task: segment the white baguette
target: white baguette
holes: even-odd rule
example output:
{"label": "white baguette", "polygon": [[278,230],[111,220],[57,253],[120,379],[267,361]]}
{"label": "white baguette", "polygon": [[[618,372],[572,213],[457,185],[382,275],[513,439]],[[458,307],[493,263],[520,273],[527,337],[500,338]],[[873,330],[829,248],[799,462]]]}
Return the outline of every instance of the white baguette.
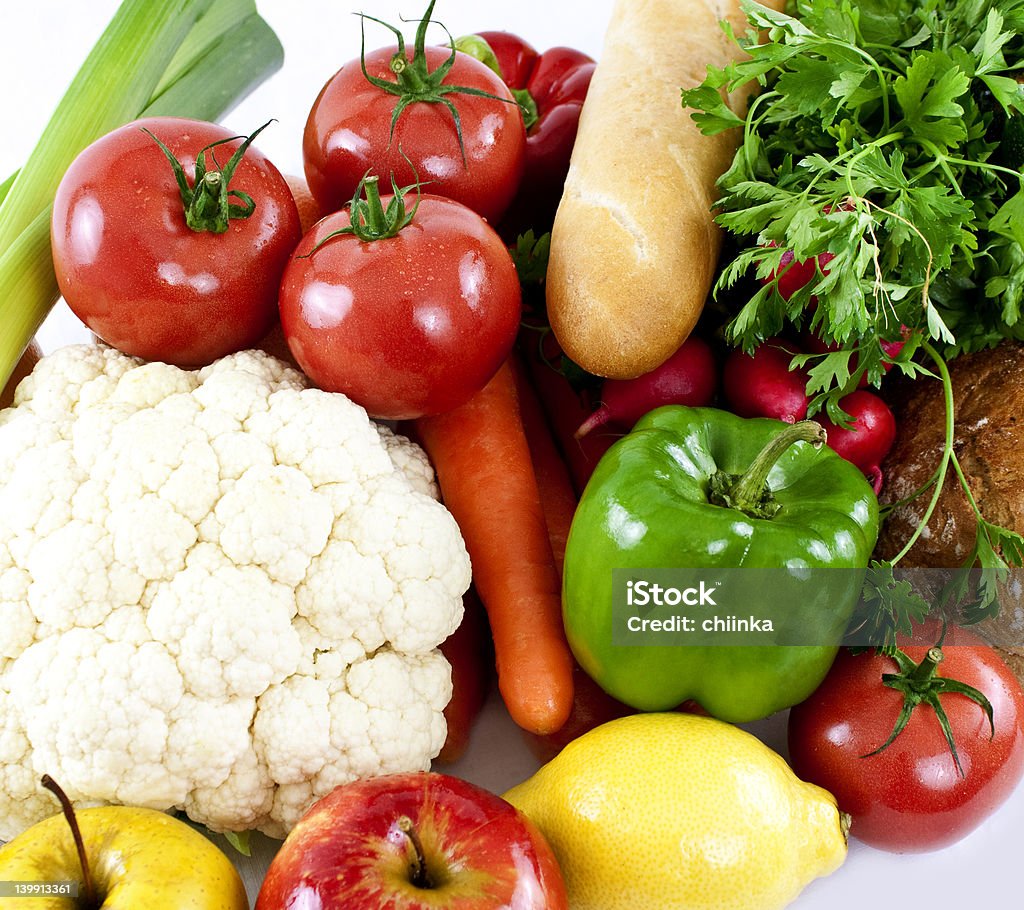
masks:
{"label": "white baguette", "polygon": [[715,181],[731,162],[741,131],[731,130],[713,137],[702,136],[681,103],[680,91],[702,82],[708,65],[724,66],[740,53],[718,24],[728,18],[740,34],[747,27],[736,0],[616,0],[599,62],[584,105],[565,189],[554,223],[546,287],[548,312],[553,331],[566,353],[587,371],[606,377],[631,378],[656,368],[678,348],[696,324],[712,281],[722,238],[710,210],[716,196]]}

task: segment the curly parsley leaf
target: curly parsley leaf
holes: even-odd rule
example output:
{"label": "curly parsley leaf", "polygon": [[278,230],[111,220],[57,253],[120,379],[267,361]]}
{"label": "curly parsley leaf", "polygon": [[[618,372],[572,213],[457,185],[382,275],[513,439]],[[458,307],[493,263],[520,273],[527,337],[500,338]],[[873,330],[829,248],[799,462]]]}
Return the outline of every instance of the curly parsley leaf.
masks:
{"label": "curly parsley leaf", "polygon": [[854,618],[853,625],[858,628],[857,639],[870,642],[886,653],[892,653],[897,645],[897,637],[910,635],[914,626],[922,622],[930,613],[931,607],[927,600],[915,590],[907,578],[896,579],[894,568],[891,564],[875,560],[871,562],[867,570],[861,597],[860,614]]}
{"label": "curly parsley leaf", "polygon": [[[743,143],[719,184],[718,222],[741,241],[737,256],[723,271],[716,290],[726,290],[751,273],[769,286],[752,296],[727,325],[726,337],[749,350],[789,324],[814,330],[823,340],[849,350],[892,337],[904,326],[937,342],[948,357],[1024,334],[1018,327],[1024,298],[1024,199],[1014,167],[1001,163],[1003,135],[1018,129],[1024,151],[1024,92],[1015,75],[1024,67],[1024,0],[865,0],[798,0],[793,17],[743,0],[750,30],[738,36],[726,30],[748,55],[722,69],[710,69],[704,84],[682,92],[683,101],[703,130],[714,133],[743,123]],[[835,257],[801,294],[782,301],[774,275],[782,249],[804,262],[827,252]],[[731,112],[722,95],[753,81],[762,88],[744,119]],[[841,395],[845,375],[832,363],[813,378],[816,394]],[[820,377],[831,372],[830,387],[820,389]]]}
{"label": "curly parsley leaf", "polygon": [[[718,184],[717,222],[733,237],[734,257],[723,267],[714,292],[734,301],[724,338],[748,350],[786,330],[811,331],[830,347],[829,353],[797,356],[793,364],[807,369],[812,413],[823,410],[837,423],[846,420],[838,401],[864,377],[877,385],[888,365],[911,378],[930,374],[912,358],[924,348],[937,364],[947,394],[950,390],[944,360],[995,345],[1005,337],[1024,341],[1024,84],[1024,0],[795,0],[790,16],[741,0],[750,28],[741,35],[724,30],[746,53],[724,69],[710,69],[704,84],[682,92],[683,104],[706,133],[742,126],[741,146]],[[1024,564],[1024,537],[986,521],[978,510],[978,539],[967,563],[975,574],[960,572],[948,594],[968,621],[983,618],[998,609],[996,592],[1010,566]],[[874,563],[865,590],[876,630],[888,642],[927,612],[927,604],[884,563]],[[797,262],[819,262],[811,281],[787,299],[778,292],[779,265],[788,250]],[[743,118],[730,111],[724,95],[752,83],[760,90]],[[890,362],[881,352],[883,342],[908,341],[899,357]],[[744,300],[734,290],[751,276],[761,285]],[[943,452],[939,481],[956,461],[951,449]]]}
{"label": "curly parsley leaf", "polygon": [[1024,537],[1014,531],[993,524],[979,515],[975,545],[963,566],[972,570],[957,573],[943,592],[943,597],[957,610],[959,621],[964,624],[973,624],[997,615],[1000,607],[998,598],[1000,586],[1008,580],[1011,567],[1024,567]]}
{"label": "curly parsley leaf", "polygon": [[531,229],[519,235],[514,246],[510,247],[509,252],[521,284],[525,285],[536,284],[542,284],[545,279],[550,249],[550,232],[544,233],[538,238]]}

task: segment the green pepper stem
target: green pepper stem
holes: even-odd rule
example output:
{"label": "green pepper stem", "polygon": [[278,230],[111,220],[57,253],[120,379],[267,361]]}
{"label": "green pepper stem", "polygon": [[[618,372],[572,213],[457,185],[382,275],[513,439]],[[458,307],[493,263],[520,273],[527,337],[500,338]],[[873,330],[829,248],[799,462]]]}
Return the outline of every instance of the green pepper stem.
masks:
{"label": "green pepper stem", "polygon": [[485,65],[503,81],[505,78],[498,60],[490,44],[480,35],[473,34],[458,37],[452,45],[455,49],[472,57]]}
{"label": "green pepper stem", "polygon": [[805,420],[789,426],[765,445],[732,489],[731,496],[733,507],[743,511],[752,510],[762,500],[769,473],[784,452],[797,442],[808,442],[818,448],[826,442],[827,434],[824,428],[815,421]]}

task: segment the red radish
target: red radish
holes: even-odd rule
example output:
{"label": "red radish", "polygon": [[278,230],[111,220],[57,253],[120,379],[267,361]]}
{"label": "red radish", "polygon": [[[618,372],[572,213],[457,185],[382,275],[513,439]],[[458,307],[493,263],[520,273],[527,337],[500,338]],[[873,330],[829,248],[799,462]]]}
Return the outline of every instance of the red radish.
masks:
{"label": "red radish", "polygon": [[772,272],[768,278],[764,279],[764,284],[770,284],[778,274],[778,290],[783,299],[787,301],[797,292],[813,280],[820,268],[822,275],[827,275],[829,271],[827,264],[834,258],[834,254],[827,252],[822,253],[809,260],[801,261],[795,261],[793,251],[785,250],[781,259],[779,269]]}
{"label": "red radish", "polygon": [[[836,256],[828,251],[816,255],[809,260],[795,261],[794,253],[790,250],[786,250],[781,258],[779,268],[762,281],[768,285],[778,277],[778,292],[786,302],[797,292],[813,280],[819,270],[823,276],[829,273],[827,266]],[[854,207],[848,200],[837,207],[842,211],[849,212],[854,211]],[[837,208],[829,204],[822,209],[826,215],[830,214]],[[767,246],[774,247],[778,245],[772,240]]]}
{"label": "red radish", "polygon": [[806,391],[808,376],[803,369],[789,369],[795,351],[779,339],[769,339],[757,348],[752,356],[738,349],[731,353],[725,364],[723,372],[723,386],[725,395],[734,412],[742,417],[770,417],[792,423],[805,418],[809,401]]}
{"label": "red radish", "polygon": [[[764,285],[770,285],[778,275],[778,295],[784,300],[788,300],[801,289],[809,285],[819,271],[824,275],[828,274],[827,264],[836,258],[836,254],[825,252],[798,262],[792,250],[787,250],[783,253],[777,269],[762,280]],[[855,211],[853,204],[849,200],[836,206],[825,206],[822,210],[826,216],[836,211],[847,212]],[[769,241],[768,246],[773,248],[779,246],[773,241]],[[812,297],[812,302],[816,299]]]}
{"label": "red radish", "polygon": [[[893,341],[881,340],[880,344],[886,356],[893,360],[898,357],[906,343],[907,338],[910,332],[909,328],[901,325],[901,338]],[[883,369],[887,372],[892,368],[892,363],[883,363]]]}
{"label": "red radish", "polygon": [[[810,353],[821,354],[831,353],[841,349],[840,345],[834,343],[826,342],[809,331],[800,335],[800,342],[803,349]],[[906,327],[902,325],[901,330],[904,336],[895,341],[880,340],[879,345],[886,356],[892,360],[896,359],[902,350],[906,342],[905,334],[909,331]],[[859,378],[858,388],[863,389],[868,388],[869,382],[866,373]],[[882,370],[887,373],[891,370],[893,363],[883,361]],[[851,360],[851,371],[856,369],[858,357],[854,356]]]}
{"label": "red radish", "polygon": [[718,382],[715,360],[709,345],[700,338],[690,337],[668,360],[654,370],[630,380],[606,380],[602,387],[602,405],[576,431],[576,438],[581,438],[596,428],[612,423],[629,428],[650,411],[663,405],[678,404],[696,407],[709,405],[713,401]]}
{"label": "red radish", "polygon": [[815,419],[826,429],[828,436],[827,444],[835,451],[863,471],[877,494],[881,490],[883,479],[880,465],[892,447],[896,436],[896,423],[892,412],[878,396],[866,391],[855,391],[840,400],[838,405],[854,419],[849,429],[834,424],[824,416]]}

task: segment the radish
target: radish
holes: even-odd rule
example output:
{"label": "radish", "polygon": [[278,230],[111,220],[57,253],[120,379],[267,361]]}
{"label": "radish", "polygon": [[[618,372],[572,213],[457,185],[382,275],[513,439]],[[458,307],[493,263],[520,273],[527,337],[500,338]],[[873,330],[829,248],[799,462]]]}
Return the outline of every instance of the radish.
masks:
{"label": "radish", "polygon": [[[880,346],[887,357],[894,361],[898,357],[905,345],[910,332],[908,327],[901,325],[901,338],[893,341],[885,340],[880,340]],[[887,372],[892,368],[893,363],[883,363],[883,371]]]}
{"label": "radish", "polygon": [[[787,301],[797,292],[813,280],[819,270],[823,276],[829,273],[828,264],[836,257],[833,253],[825,251],[807,260],[795,261],[795,256],[792,250],[786,250],[782,255],[778,269],[761,281],[766,285],[778,279],[778,291],[781,297]],[[854,212],[854,206],[848,201],[838,206],[839,211]],[[828,205],[823,208],[824,214],[829,215],[838,207]],[[766,244],[770,247],[778,246],[774,240]],[[811,297],[813,303],[817,298]]]}
{"label": "radish", "polygon": [[793,423],[806,417],[809,400],[806,391],[808,376],[803,369],[790,369],[791,360],[796,351],[777,338],[768,340],[758,347],[752,356],[739,349],[733,351],[727,360],[723,372],[723,386],[725,395],[734,412],[742,417],[769,417]]}
{"label": "radish", "polygon": [[[810,332],[800,334],[800,343],[804,350],[810,353],[819,354],[831,353],[840,350],[841,346],[834,343],[826,342],[816,335]],[[879,345],[886,356],[891,360],[895,360],[902,350],[906,342],[906,335],[909,331],[906,326],[901,326],[902,337],[893,341],[879,339]],[[869,384],[866,372],[859,378],[858,389],[866,389]],[[888,373],[894,365],[890,362],[882,362],[883,373]],[[852,356],[850,363],[851,372],[856,370],[858,357]]]}
{"label": "radish", "polygon": [[881,491],[883,477],[880,465],[893,446],[896,434],[896,423],[893,413],[878,396],[866,391],[854,391],[840,400],[838,405],[854,419],[850,428],[839,427],[825,417],[815,418],[827,430],[827,444],[840,455],[863,471],[877,494]]}
{"label": "radish", "polygon": [[798,291],[814,279],[819,269],[823,275],[827,275],[829,271],[827,264],[835,258],[833,253],[824,252],[808,260],[802,261],[796,261],[792,250],[786,250],[782,256],[778,271],[774,271],[764,280],[764,284],[770,284],[778,275],[778,291],[781,297],[787,301]]}
{"label": "radish", "polygon": [[630,380],[606,380],[602,387],[602,404],[576,431],[576,438],[582,438],[595,429],[609,423],[630,427],[649,411],[664,405],[677,404],[695,407],[709,405],[714,399],[718,382],[716,365],[709,345],[701,339],[690,336],[679,349],[660,366],[645,374]]}

